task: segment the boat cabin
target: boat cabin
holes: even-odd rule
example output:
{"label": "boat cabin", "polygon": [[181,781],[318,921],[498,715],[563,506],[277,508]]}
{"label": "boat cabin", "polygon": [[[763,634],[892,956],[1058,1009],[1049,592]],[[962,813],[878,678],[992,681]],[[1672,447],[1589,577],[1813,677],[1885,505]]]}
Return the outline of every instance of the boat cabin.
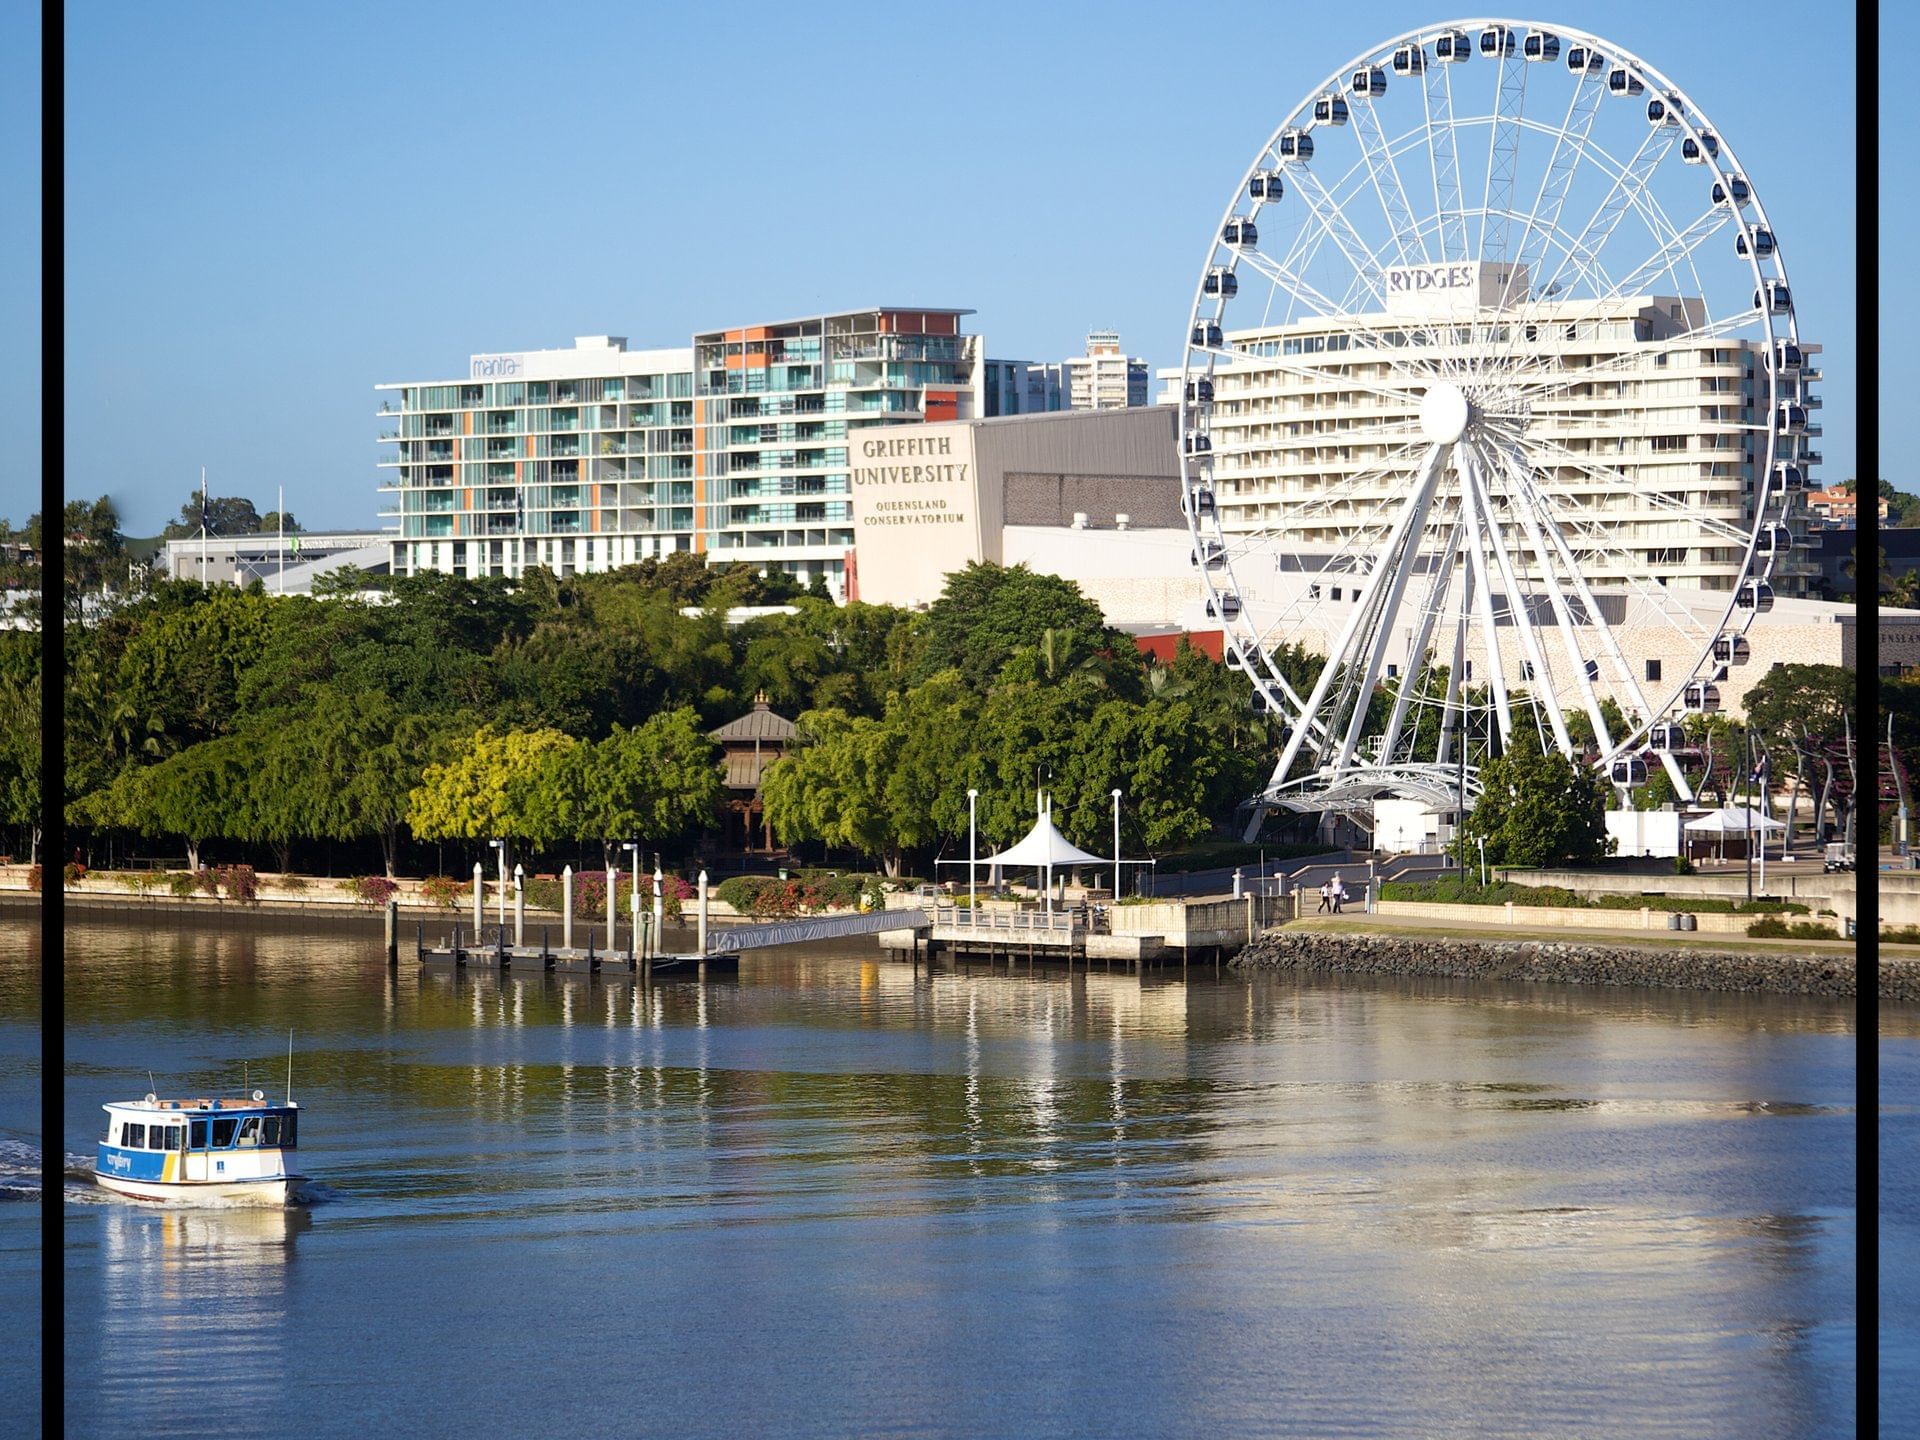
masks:
{"label": "boat cabin", "polygon": [[152,1096],[140,1101],[103,1104],[108,1116],[106,1135],[98,1146],[97,1171],[104,1178],[167,1184],[249,1180],[285,1174],[284,1152],[297,1147],[298,1109],[296,1103],[268,1104],[260,1090],[247,1099],[162,1100]]}

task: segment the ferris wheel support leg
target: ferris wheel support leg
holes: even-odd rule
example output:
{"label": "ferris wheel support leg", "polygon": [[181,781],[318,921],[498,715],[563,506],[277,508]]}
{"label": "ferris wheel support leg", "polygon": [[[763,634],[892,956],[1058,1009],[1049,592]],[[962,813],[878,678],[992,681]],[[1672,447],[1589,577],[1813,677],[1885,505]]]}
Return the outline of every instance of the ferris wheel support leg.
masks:
{"label": "ferris wheel support leg", "polygon": [[1465,538],[1473,591],[1476,596],[1486,651],[1487,670],[1496,726],[1502,749],[1506,749],[1511,737],[1511,723],[1505,677],[1492,604],[1492,588],[1489,582],[1482,548],[1476,491],[1463,468],[1461,489]]}
{"label": "ferris wheel support leg", "polygon": [[[1371,610],[1385,572],[1384,560],[1373,572],[1354,606],[1316,681],[1313,691],[1294,722],[1287,744],[1269,782],[1269,791],[1279,786],[1290,771],[1332,683],[1352,645],[1363,616]],[[1381,552],[1383,557],[1397,553],[1415,513],[1423,513],[1454,446],[1436,443],[1429,452],[1420,484],[1408,496]]]}
{"label": "ferris wheel support leg", "polygon": [[[1384,604],[1370,638],[1366,666],[1359,684],[1354,708],[1336,760],[1336,771],[1343,771],[1350,764],[1367,716],[1369,698],[1382,670],[1393,626],[1413,570],[1421,536],[1437,485],[1439,470],[1437,466],[1417,493],[1417,506],[1407,526],[1399,548],[1382,554],[1378,569],[1390,569],[1391,578]],[[1375,587],[1369,585],[1369,602]]]}
{"label": "ferris wheel support leg", "polygon": [[[1556,744],[1562,754],[1571,757],[1573,748],[1531,613],[1516,578],[1501,529],[1494,515],[1479,447],[1473,447],[1471,460],[1465,469],[1468,484],[1478,490],[1478,497],[1493,559],[1507,590],[1509,609],[1525,655],[1535,677],[1527,693],[1536,713],[1544,708]],[[1490,634],[1490,644],[1497,644],[1497,638]]]}
{"label": "ferris wheel support leg", "polygon": [[1668,750],[1657,750],[1656,753],[1675,790],[1677,796],[1680,801],[1690,803],[1696,798],[1694,790],[1674,755]]}
{"label": "ferris wheel support leg", "polygon": [[1535,510],[1532,488],[1524,467],[1517,457],[1503,452],[1502,458],[1511,479],[1518,487],[1520,502],[1514,509],[1536,556],[1548,590],[1551,608],[1600,752],[1609,755],[1615,747],[1588,674],[1586,658],[1580,649],[1567,602],[1555,572],[1551,548],[1542,530],[1556,528],[1551,517],[1542,517]]}
{"label": "ferris wheel support leg", "polygon": [[[1437,763],[1444,766],[1450,763],[1453,732],[1448,729],[1448,720],[1451,716],[1458,729],[1461,746],[1466,746],[1466,708],[1462,692],[1466,636],[1472,613],[1473,572],[1470,566],[1464,566],[1449,680],[1442,714]],[[1464,528],[1456,526],[1456,544]]]}
{"label": "ferris wheel support leg", "polygon": [[1405,668],[1405,677],[1396,696],[1381,750],[1382,763],[1390,763],[1398,744],[1412,696],[1417,684],[1439,612],[1444,607],[1458,545],[1459,537],[1457,527],[1452,533],[1430,589],[1417,632],[1412,640]]}

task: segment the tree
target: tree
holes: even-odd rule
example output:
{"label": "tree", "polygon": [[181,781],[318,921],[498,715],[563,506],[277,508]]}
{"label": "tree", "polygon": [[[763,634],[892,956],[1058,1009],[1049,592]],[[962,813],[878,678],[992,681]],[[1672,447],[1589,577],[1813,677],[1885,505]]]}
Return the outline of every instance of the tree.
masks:
{"label": "tree", "polygon": [[984,691],[1017,649],[1040,646],[1047,631],[1061,632],[1052,643],[1055,649],[1080,644],[1084,651],[1113,650],[1117,645],[1132,653],[1131,641],[1108,629],[1099,606],[1085,597],[1071,581],[1030,571],[1024,566],[1007,567],[976,562],[949,576],[941,595],[927,610],[922,628],[923,646],[917,673],[923,677],[948,669],[957,669],[969,684]]}
{"label": "tree", "polygon": [[209,534],[215,536],[235,536],[256,534],[262,530],[261,518],[252,501],[244,497],[208,496],[203,512],[202,492],[195,490],[181,507],[179,519],[167,523],[162,532],[161,539],[179,539],[199,536],[204,522]]}
{"label": "tree", "polygon": [[16,642],[36,638],[25,632],[6,632],[0,639],[0,823],[22,827],[28,836],[29,863],[38,863],[38,847],[41,835],[41,679],[37,649]]}
{"label": "tree", "polygon": [[676,838],[710,821],[722,792],[717,748],[690,707],[679,707],[631,729],[616,724],[609,736],[597,743],[554,748],[547,755],[539,782],[528,790],[525,833],[548,840],[599,838],[610,866],[615,843],[625,839],[662,841]]}
{"label": "tree", "polygon": [[1816,739],[1838,738],[1843,730],[1843,718],[1853,712],[1855,700],[1855,674],[1847,667],[1819,664],[1779,664],[1771,668],[1747,693],[1745,705],[1748,720],[1759,736],[1784,741],[1803,732]]}
{"label": "tree", "polygon": [[520,838],[541,846],[560,838],[560,810],[537,795],[542,784],[550,783],[552,752],[578,746],[581,742],[557,730],[501,731],[482,725],[446,761],[426,766],[419,785],[410,790],[407,823],[420,839],[467,839]]}
{"label": "tree", "polygon": [[1556,750],[1543,751],[1531,726],[1516,727],[1506,752],[1481,767],[1482,795],[1469,814],[1465,830],[1470,841],[1484,839],[1488,861],[1505,866],[1590,865],[1612,851],[1613,843],[1606,833],[1607,788],[1591,766],[1574,764]]}
{"label": "tree", "polygon": [[257,532],[264,535],[271,535],[284,532],[289,535],[303,533],[303,528],[291,512],[283,513],[277,510],[260,516],[257,525]]}

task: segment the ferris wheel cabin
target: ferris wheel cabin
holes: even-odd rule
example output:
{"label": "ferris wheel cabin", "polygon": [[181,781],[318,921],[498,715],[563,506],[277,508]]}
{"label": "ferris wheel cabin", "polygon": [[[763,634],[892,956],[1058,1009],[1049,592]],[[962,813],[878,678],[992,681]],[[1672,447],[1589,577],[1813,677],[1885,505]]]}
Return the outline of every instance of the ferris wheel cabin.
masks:
{"label": "ferris wheel cabin", "polygon": [[[1285,192],[1280,173],[1268,170],[1262,170],[1254,173],[1250,178],[1248,184],[1250,198],[1259,203],[1270,203],[1280,200]],[[1256,241],[1251,237],[1241,243],[1252,244]]]}
{"label": "ferris wheel cabin", "polygon": [[1376,99],[1385,94],[1387,84],[1384,72],[1381,67],[1370,65],[1357,70],[1352,75],[1349,88],[1357,98]]}
{"label": "ferris wheel cabin", "polygon": [[1645,785],[1648,777],[1648,769],[1644,759],[1638,756],[1623,756],[1612,761],[1610,768],[1611,781],[1615,786],[1635,788]]}
{"label": "ferris wheel cabin", "polygon": [[1683,707],[1693,713],[1717,713],[1721,708],[1721,695],[1716,685],[1710,682],[1692,682],[1685,686],[1683,692]]}
{"label": "ferris wheel cabin", "polygon": [[1736,237],[1736,253],[1742,258],[1747,258],[1750,254],[1760,257],[1771,256],[1775,251],[1775,242],[1770,230],[1763,228],[1755,228],[1750,246],[1747,234],[1743,233]]}
{"label": "ferris wheel cabin", "polygon": [[1606,65],[1606,58],[1599,50],[1585,46],[1573,46],[1568,49],[1566,56],[1566,66],[1569,71],[1577,75],[1593,74],[1604,69]]}
{"label": "ferris wheel cabin", "polygon": [[1311,136],[1299,129],[1288,129],[1281,134],[1278,146],[1278,152],[1283,159],[1291,159],[1304,162],[1311,159],[1314,151],[1314,144]]}
{"label": "ferris wheel cabin", "polygon": [[1736,175],[1730,177],[1724,182],[1716,180],[1711,187],[1711,203],[1715,205],[1731,204],[1737,207],[1744,207],[1751,202],[1751,189],[1748,183],[1743,177]]}
{"label": "ferris wheel cabin", "polygon": [[1315,101],[1313,112],[1314,123],[1318,125],[1342,126],[1348,123],[1349,113],[1347,102],[1341,95],[1335,93],[1322,96]]}
{"label": "ferris wheel cabin", "polygon": [[1437,60],[1452,64],[1464,63],[1472,57],[1472,46],[1465,32],[1454,31],[1444,33],[1436,37],[1434,43],[1434,53]]}
{"label": "ferris wheel cabin", "polygon": [[1775,601],[1773,589],[1768,581],[1757,579],[1749,579],[1742,584],[1736,595],[1735,604],[1737,608],[1763,613],[1773,609]]}
{"label": "ferris wheel cabin", "polygon": [[1394,52],[1392,58],[1392,67],[1396,75],[1409,76],[1424,74],[1426,67],[1426,58],[1424,48],[1420,46],[1400,46]]}
{"label": "ferris wheel cabin", "polygon": [[1698,140],[1690,135],[1682,140],[1682,158],[1684,162],[1692,164],[1704,164],[1711,158],[1717,157],[1719,148],[1717,140],[1711,133],[1703,131]]}
{"label": "ferris wheel cabin", "polygon": [[1558,58],[1560,51],[1560,42],[1557,36],[1545,31],[1534,31],[1527,35],[1524,42],[1523,53],[1526,60],[1537,63],[1550,62]]}
{"label": "ferris wheel cabin", "polygon": [[1642,81],[1627,69],[1617,67],[1608,74],[1608,89],[1611,94],[1622,97],[1636,97],[1644,93],[1644,86]]}
{"label": "ferris wheel cabin", "polygon": [[1751,646],[1743,635],[1732,633],[1723,633],[1714,640],[1713,655],[1717,664],[1724,665],[1740,665],[1748,663],[1751,658]]}
{"label": "ferris wheel cabin", "polygon": [[1684,727],[1677,722],[1667,721],[1654,724],[1648,731],[1648,746],[1655,751],[1675,752],[1688,748]]}

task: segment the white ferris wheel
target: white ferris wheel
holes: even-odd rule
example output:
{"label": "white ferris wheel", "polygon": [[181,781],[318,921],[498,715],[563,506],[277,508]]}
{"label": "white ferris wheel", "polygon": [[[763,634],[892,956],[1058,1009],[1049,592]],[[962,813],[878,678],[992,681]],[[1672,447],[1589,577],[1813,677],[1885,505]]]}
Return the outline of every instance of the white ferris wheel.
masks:
{"label": "white ferris wheel", "polygon": [[[1250,673],[1257,706],[1284,720],[1285,742],[1260,806],[1347,811],[1389,794],[1443,804],[1479,793],[1476,763],[1524,727],[1625,790],[1662,764],[1686,799],[1681,716],[1720,708],[1718,683],[1751,655],[1745,632],[1795,567],[1796,507],[1817,456],[1814,348],[1801,345],[1780,242],[1731,144],[1672,80],[1619,45],[1565,27],[1489,18],[1412,31],[1356,57],[1312,89],[1255,154],[1212,234],[1190,316],[1179,395],[1183,498],[1209,614],[1224,630],[1229,663]],[[1280,661],[1298,648],[1316,657],[1317,676]]]}

